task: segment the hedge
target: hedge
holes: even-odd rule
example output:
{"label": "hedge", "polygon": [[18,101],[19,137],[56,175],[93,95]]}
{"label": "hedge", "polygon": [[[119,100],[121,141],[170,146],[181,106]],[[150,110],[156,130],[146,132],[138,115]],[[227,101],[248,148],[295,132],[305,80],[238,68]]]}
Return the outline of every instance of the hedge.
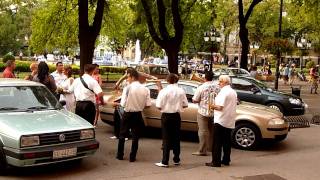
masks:
{"label": "hedge", "polygon": [[[100,66],[100,74],[111,73],[116,73],[123,74],[125,70],[125,68],[123,67],[103,66]],[[24,72],[30,72],[30,68],[29,68],[32,62],[33,61],[22,61],[16,60],[16,67],[15,71]],[[76,65],[72,65],[72,69],[74,74],[79,74],[80,70],[80,67]],[[49,68],[50,73],[51,72],[55,71],[55,67],[56,68],[54,64],[48,64]],[[2,72],[5,68],[5,64],[2,62],[0,62],[0,71]]]}

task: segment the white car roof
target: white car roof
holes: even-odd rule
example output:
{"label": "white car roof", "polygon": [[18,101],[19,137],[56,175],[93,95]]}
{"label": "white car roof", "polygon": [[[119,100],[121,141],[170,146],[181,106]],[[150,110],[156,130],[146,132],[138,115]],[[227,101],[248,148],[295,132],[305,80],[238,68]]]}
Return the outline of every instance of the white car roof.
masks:
{"label": "white car roof", "polygon": [[0,87],[9,86],[45,86],[40,83],[27,80],[12,78],[0,78]]}

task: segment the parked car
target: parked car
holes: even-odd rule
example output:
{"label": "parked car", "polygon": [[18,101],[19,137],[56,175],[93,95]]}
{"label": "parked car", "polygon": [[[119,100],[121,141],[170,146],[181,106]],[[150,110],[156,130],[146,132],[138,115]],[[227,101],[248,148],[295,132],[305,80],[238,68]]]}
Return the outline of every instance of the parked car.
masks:
{"label": "parked car", "polygon": [[[266,106],[255,104],[241,102],[237,107],[236,127],[232,132],[232,142],[234,146],[243,149],[253,149],[264,139],[271,139],[279,141],[283,140],[287,137],[288,131],[288,124],[281,113]],[[197,121],[197,115],[198,105],[191,100],[196,90],[200,83],[193,81],[184,81],[182,80],[177,84],[185,90],[189,102],[188,107],[181,114],[181,130],[198,132]],[[150,89],[150,93],[152,101],[152,106],[143,111],[144,122],[145,126],[150,127],[161,128],[161,113],[155,106],[155,100],[158,94],[157,86],[153,83],[147,83],[145,86]],[[107,101],[105,105],[100,108],[101,118],[104,123],[113,124],[114,107],[111,105],[113,101],[120,101],[121,94],[113,94],[105,95],[104,99]],[[163,87],[167,85],[167,82],[162,82]]]}
{"label": "parked car", "polygon": [[[84,158],[95,153],[99,145],[95,138],[95,131],[92,125],[77,115],[65,110],[52,93],[42,84],[30,81],[15,79],[0,79],[0,168],[0,172],[5,172],[6,167],[10,165],[19,167],[34,166],[54,163]],[[65,102],[60,103],[65,104]]]}
{"label": "parked car", "polygon": [[215,76],[225,75],[240,76],[248,76],[249,78],[250,74],[247,70],[241,68],[237,68],[229,67],[227,68],[222,68],[214,69],[213,71]]}
{"label": "parked car", "polygon": [[281,112],[286,116],[303,115],[307,106],[300,97],[282,92],[274,90],[275,89],[270,88],[264,83],[251,77],[239,77],[231,76],[232,86],[236,91],[238,95],[238,98],[242,101],[250,102],[264,105],[268,106]]}
{"label": "parked car", "polygon": [[145,72],[143,73],[149,74],[158,78],[159,79],[165,79],[169,73],[169,71],[167,67],[167,66],[162,65],[148,64],[142,64],[144,65],[140,65],[136,66],[136,70],[140,72]]}

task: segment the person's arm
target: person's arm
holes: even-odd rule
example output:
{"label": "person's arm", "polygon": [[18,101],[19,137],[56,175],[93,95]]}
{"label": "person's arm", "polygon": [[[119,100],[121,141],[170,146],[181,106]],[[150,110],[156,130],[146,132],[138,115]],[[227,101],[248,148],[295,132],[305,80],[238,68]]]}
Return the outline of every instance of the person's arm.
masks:
{"label": "person's arm", "polygon": [[127,73],[125,73],[116,83],[114,87],[114,89],[119,89],[120,84],[127,78]]}
{"label": "person's arm", "polygon": [[183,99],[182,101],[183,103],[182,102],[183,108],[187,108],[188,106],[188,102],[185,92],[183,98],[182,96]]}
{"label": "person's arm", "polygon": [[52,76],[48,76],[50,85],[52,92],[54,92],[58,89],[57,88],[55,81]]}
{"label": "person's arm", "polygon": [[98,76],[98,82],[101,87],[102,85],[102,79],[100,73]]}
{"label": "person's arm", "polygon": [[196,91],[192,99],[192,102],[195,103],[199,103],[201,98],[199,97],[201,97],[200,88],[199,86],[196,90]]}
{"label": "person's arm", "polygon": [[150,91],[151,90],[147,89],[147,95],[145,108],[149,108],[151,105]]}
{"label": "person's arm", "polygon": [[162,103],[163,96],[162,98],[163,95],[163,92],[161,91],[160,91],[156,100],[156,106],[160,111],[162,108],[163,101]]}
{"label": "person's arm", "polygon": [[102,90],[100,86],[97,81],[93,81],[93,88],[92,88],[95,94],[99,97],[103,97],[103,95],[104,95]]}

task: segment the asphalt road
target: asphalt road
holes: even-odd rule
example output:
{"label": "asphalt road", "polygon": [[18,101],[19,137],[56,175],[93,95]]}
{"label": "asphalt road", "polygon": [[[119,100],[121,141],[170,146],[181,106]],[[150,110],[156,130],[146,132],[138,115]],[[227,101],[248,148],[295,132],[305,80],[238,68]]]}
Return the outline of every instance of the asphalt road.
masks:
{"label": "asphalt road", "polygon": [[194,140],[197,135],[194,133],[183,133],[184,139],[181,144],[182,149],[181,160],[181,166],[171,166],[168,168],[159,168],[153,164],[157,162],[161,159],[161,141],[159,131],[150,130],[148,137],[144,137],[140,142],[140,144],[136,162],[132,163],[128,162],[128,155],[131,144],[130,139],[126,144],[125,160],[121,161],[115,159],[117,141],[109,138],[112,134],[112,127],[99,122],[97,129],[97,138],[100,142],[100,148],[94,156],[85,159],[81,162],[76,162],[29,168],[15,168],[11,169],[8,175],[0,179],[69,179],[101,180],[105,179],[109,180],[120,179],[154,180],[161,179],[181,179],[185,180],[194,179],[213,179],[222,180],[226,179],[235,180],[243,179],[248,180],[252,179],[257,180],[262,179],[266,180],[270,179],[277,180],[283,179],[294,180],[315,180],[319,179],[320,175],[319,169],[320,165],[319,156],[320,158],[320,126],[313,125],[309,128],[293,129],[286,140],[280,143],[272,145],[268,144],[255,151],[245,151],[232,149],[232,159],[231,166],[219,168],[211,168],[204,166],[204,163],[210,161],[210,156],[201,157],[190,154],[197,149],[198,144]]}

